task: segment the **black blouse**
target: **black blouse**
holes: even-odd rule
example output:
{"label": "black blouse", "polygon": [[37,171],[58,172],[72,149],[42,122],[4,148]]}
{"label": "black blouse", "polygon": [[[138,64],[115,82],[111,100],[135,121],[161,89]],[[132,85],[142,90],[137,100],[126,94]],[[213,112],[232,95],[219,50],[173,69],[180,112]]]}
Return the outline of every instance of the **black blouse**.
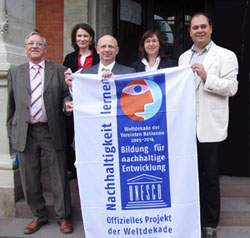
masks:
{"label": "black blouse", "polygon": [[[75,52],[70,53],[67,55],[65,57],[63,64],[64,66],[71,69],[73,73],[77,71],[78,69],[78,51],[73,51]],[[92,65],[98,64],[99,62],[99,56],[96,51],[97,50],[93,49],[93,61]]]}

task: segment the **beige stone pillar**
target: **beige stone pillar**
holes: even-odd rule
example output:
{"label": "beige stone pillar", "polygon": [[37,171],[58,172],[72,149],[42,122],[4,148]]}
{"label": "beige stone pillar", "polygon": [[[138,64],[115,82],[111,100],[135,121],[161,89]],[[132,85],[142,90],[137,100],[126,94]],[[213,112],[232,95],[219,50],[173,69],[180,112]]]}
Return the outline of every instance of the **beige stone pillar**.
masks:
{"label": "beige stone pillar", "polygon": [[71,44],[71,32],[74,25],[81,22],[89,24],[94,30],[96,35],[95,40],[97,42],[98,38],[104,34],[113,34],[113,1],[109,0],[77,0],[73,1],[69,0],[64,0],[64,56],[69,53],[73,51]]}
{"label": "beige stone pillar", "polygon": [[10,151],[6,128],[7,96],[7,73],[9,68],[13,65],[17,65],[26,61],[27,60],[23,49],[25,35],[33,29],[34,25],[34,0],[21,0],[17,1],[13,0],[0,0],[0,104],[2,109],[0,111],[0,133],[1,131],[0,140],[0,218],[4,218],[13,217],[15,213],[15,201],[21,196],[21,185],[18,168],[15,159],[16,155]]}
{"label": "beige stone pillar", "polygon": [[88,20],[89,22],[95,30],[96,34],[96,39],[105,34],[113,34],[113,1],[109,0],[89,0],[89,6],[88,4],[89,13]]}
{"label": "beige stone pillar", "polygon": [[69,53],[75,50],[73,48],[71,45],[71,31],[75,24],[80,23],[85,23],[89,24],[88,21],[88,0],[74,0],[76,1],[68,0],[64,0],[64,56]]}

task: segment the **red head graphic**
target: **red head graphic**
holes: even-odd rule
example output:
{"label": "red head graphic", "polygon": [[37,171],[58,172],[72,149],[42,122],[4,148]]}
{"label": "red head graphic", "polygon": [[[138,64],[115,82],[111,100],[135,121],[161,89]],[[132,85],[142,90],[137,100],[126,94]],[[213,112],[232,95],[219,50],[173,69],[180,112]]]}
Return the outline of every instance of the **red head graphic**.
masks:
{"label": "red head graphic", "polygon": [[141,121],[145,120],[144,119],[143,115],[138,115],[138,113],[143,114],[145,111],[145,105],[148,104],[153,103],[154,101],[150,88],[147,83],[143,79],[139,79],[132,82],[131,82],[125,86],[121,94],[121,107],[125,115],[134,120]]}

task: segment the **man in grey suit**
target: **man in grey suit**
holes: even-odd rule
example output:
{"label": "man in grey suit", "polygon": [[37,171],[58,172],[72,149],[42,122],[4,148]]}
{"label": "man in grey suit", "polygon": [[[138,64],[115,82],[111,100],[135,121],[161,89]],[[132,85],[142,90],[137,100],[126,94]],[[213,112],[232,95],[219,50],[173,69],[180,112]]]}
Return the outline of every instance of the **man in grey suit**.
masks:
{"label": "man in grey suit", "polygon": [[[119,47],[116,39],[111,35],[103,35],[98,41],[96,49],[100,59],[100,63],[90,67],[82,70],[81,73],[96,74],[98,74],[105,78],[110,77],[114,74],[121,74],[134,73],[135,69],[119,64],[115,61],[116,57],[119,52]],[[65,81],[70,88],[71,90],[72,88],[72,81],[73,79],[71,75],[71,71],[69,68],[65,73]],[[73,110],[73,103],[71,102],[67,102],[66,104],[66,108],[67,112],[72,112]]]}
{"label": "man in grey suit", "polygon": [[179,65],[191,65],[192,70],[197,73],[196,86],[196,106],[197,138],[199,177],[200,190],[201,220],[203,238],[216,238],[216,228],[219,222],[220,208],[220,190],[218,164],[218,155],[219,143],[226,139],[229,117],[229,107],[228,102],[230,97],[236,94],[238,87],[237,75],[238,73],[238,64],[236,55],[231,51],[217,45],[211,40],[212,28],[212,23],[206,14],[202,13],[198,13],[192,16],[190,24],[190,35],[194,43],[191,49],[183,53],[179,59]]}
{"label": "man in grey suit", "polygon": [[[24,46],[29,62],[16,67],[11,68],[8,73],[8,97],[7,120],[7,126],[8,134],[12,147],[18,153],[19,166],[23,190],[26,200],[33,214],[33,220],[25,227],[24,234],[30,234],[36,232],[41,226],[47,223],[48,219],[48,212],[43,195],[42,186],[40,179],[42,170],[41,163],[42,158],[46,160],[51,186],[55,201],[55,211],[61,232],[66,233],[71,233],[73,229],[70,220],[71,209],[70,190],[66,170],[65,149],[66,143],[63,108],[65,102],[70,100],[67,84],[65,84],[64,77],[65,67],[45,60],[46,48],[46,40],[39,32],[33,31],[26,37]],[[45,155],[41,158],[41,151]]]}

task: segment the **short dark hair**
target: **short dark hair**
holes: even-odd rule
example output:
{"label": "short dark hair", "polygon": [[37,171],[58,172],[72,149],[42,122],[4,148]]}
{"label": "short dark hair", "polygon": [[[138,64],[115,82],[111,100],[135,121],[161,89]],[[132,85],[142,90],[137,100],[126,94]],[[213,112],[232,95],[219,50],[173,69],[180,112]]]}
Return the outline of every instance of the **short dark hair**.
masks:
{"label": "short dark hair", "polygon": [[85,23],[79,23],[75,25],[72,30],[71,37],[71,41],[72,45],[75,50],[75,51],[79,51],[79,48],[76,42],[76,34],[78,29],[82,29],[86,31],[87,31],[92,38],[92,40],[90,44],[89,49],[93,49],[95,45],[94,38],[95,37],[95,33],[91,26]]}
{"label": "short dark hair", "polygon": [[156,29],[149,29],[151,30],[147,30],[142,36],[139,43],[138,54],[140,60],[143,60],[141,59],[146,58],[148,60],[147,54],[144,47],[144,43],[146,39],[153,36],[154,35],[156,35],[159,41],[160,45],[159,51],[159,55],[161,58],[165,58],[166,56],[162,39],[158,30]]}
{"label": "short dark hair", "polygon": [[200,12],[193,14],[191,17],[190,21],[190,25],[191,27],[191,22],[193,19],[193,18],[201,15],[207,18],[209,26],[212,26],[212,22],[209,16],[204,12]]}

